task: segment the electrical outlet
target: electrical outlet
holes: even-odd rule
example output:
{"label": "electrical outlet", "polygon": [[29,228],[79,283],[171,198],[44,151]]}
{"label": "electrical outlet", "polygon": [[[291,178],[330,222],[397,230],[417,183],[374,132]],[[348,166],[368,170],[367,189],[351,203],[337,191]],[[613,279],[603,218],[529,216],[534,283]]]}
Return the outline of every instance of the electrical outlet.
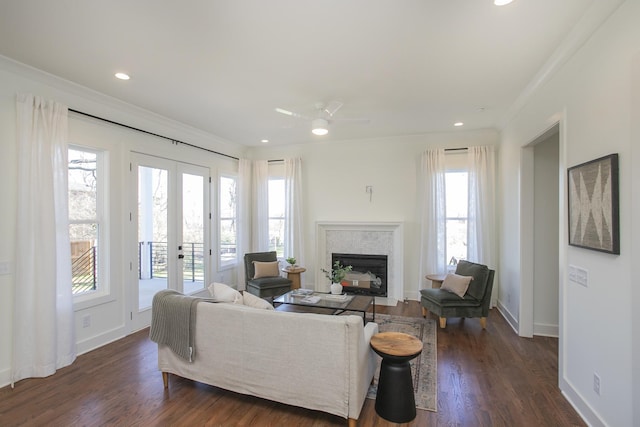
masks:
{"label": "electrical outlet", "polygon": [[594,372],[593,377],[593,386],[594,392],[598,395],[600,395],[600,378],[598,374]]}
{"label": "electrical outlet", "polygon": [[577,282],[577,274],[576,267],[572,265],[569,265],[568,270],[568,275],[569,281],[576,282]]}
{"label": "electrical outlet", "polygon": [[87,328],[91,326],[91,319],[90,315],[84,315],[82,319],[82,326],[83,328]]}
{"label": "electrical outlet", "polygon": [[588,287],[588,273],[587,269],[579,268],[580,267],[576,268],[576,282],[581,285],[585,287]]}

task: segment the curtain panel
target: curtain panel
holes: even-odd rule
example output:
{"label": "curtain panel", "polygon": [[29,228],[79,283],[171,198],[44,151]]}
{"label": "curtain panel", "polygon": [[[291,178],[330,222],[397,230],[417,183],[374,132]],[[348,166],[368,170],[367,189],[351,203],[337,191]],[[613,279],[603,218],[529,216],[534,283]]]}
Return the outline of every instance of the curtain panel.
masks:
{"label": "curtain panel", "polygon": [[[486,265],[495,270],[496,265],[496,256],[495,193],[495,151],[493,146],[477,146],[469,147],[467,152],[468,166],[468,250],[468,260]],[[492,306],[496,305],[497,294],[495,291],[492,296]],[[494,284],[493,289],[498,289]]]}
{"label": "curtain panel", "polygon": [[446,269],[445,258],[446,243],[445,190],[445,149],[430,149],[422,153],[421,160],[419,190],[420,188],[420,249],[418,290],[425,286],[426,282],[425,275],[430,274],[444,273]]}
{"label": "curtain panel", "polygon": [[299,265],[305,265],[304,258],[303,220],[302,197],[302,160],[299,158],[285,159],[285,243],[285,258],[291,257],[295,257]]}
{"label": "curtain panel", "polygon": [[44,377],[55,373],[57,369],[70,365],[76,359],[76,345],[72,290],[71,257],[68,216],[68,110],[66,106],[31,95],[21,94],[17,96],[17,132],[18,154],[16,265],[14,300],[13,343],[11,383],[30,377]]}

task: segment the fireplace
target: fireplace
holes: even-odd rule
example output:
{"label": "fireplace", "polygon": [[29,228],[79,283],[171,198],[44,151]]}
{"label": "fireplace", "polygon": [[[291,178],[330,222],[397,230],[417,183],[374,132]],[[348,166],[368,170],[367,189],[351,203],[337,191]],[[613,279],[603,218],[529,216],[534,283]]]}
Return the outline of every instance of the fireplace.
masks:
{"label": "fireplace", "polygon": [[387,297],[387,283],[388,255],[332,253],[331,258],[332,258],[331,265],[338,261],[345,266],[352,266],[352,271],[348,273],[342,281],[344,292],[351,294],[369,295],[383,297]]}
{"label": "fireplace", "polygon": [[404,245],[403,241],[404,229],[402,222],[316,222],[317,254],[315,273],[315,289],[321,292],[329,292],[330,285],[321,269],[329,269],[332,264],[332,254],[374,254],[387,256],[386,296],[376,297],[376,304],[395,306],[398,302],[404,298],[404,280],[403,253]]}

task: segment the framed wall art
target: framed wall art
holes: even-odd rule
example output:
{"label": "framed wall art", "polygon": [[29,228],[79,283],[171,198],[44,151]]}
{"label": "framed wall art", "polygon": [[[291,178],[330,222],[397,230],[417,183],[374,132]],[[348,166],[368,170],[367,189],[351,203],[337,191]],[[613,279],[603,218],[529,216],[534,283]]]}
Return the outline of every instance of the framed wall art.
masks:
{"label": "framed wall art", "polygon": [[569,245],[614,254],[620,254],[619,235],[619,209],[618,154],[616,153],[575,166],[568,169]]}

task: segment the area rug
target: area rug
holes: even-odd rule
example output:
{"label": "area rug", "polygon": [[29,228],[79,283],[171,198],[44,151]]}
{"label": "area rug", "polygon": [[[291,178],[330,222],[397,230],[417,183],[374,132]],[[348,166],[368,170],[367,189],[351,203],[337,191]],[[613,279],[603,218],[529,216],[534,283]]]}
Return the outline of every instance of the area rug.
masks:
{"label": "area rug", "polygon": [[[436,323],[433,319],[413,318],[381,314],[376,314],[375,321],[379,326],[379,332],[400,332],[412,335],[420,339],[423,343],[423,350],[421,354],[410,362],[413,379],[416,407],[420,409],[436,412],[437,408],[437,346]],[[381,359],[379,358],[373,384],[369,388],[367,398],[375,399],[377,390]]]}

